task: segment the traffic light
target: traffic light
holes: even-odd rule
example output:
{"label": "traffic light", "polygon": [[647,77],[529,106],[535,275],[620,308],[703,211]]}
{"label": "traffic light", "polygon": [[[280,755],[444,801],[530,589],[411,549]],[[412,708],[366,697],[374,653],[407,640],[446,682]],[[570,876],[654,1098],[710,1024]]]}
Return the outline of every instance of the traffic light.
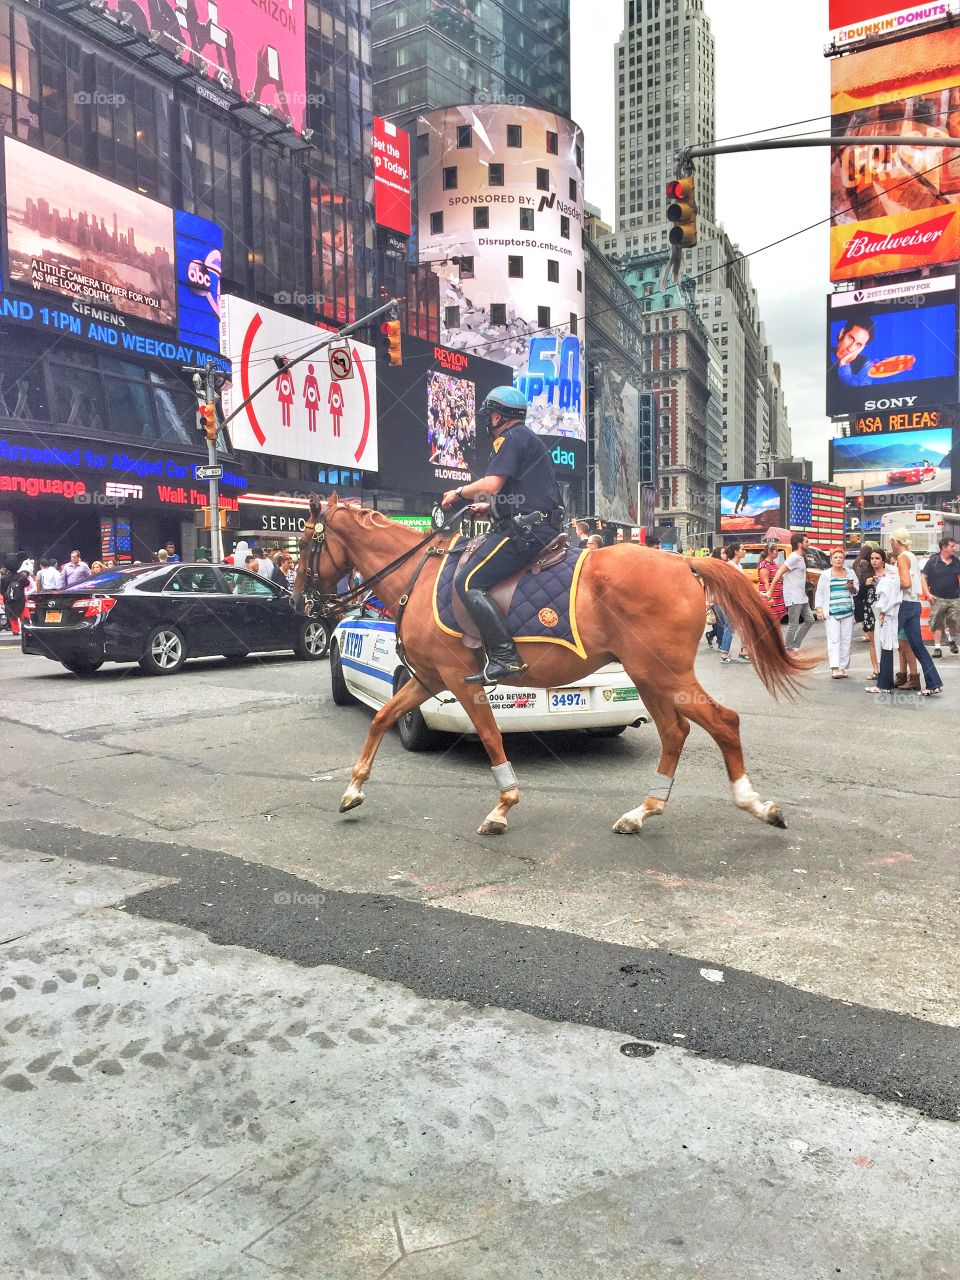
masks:
{"label": "traffic light", "polygon": [[[219,525],[222,530],[238,530],[240,523],[240,512],[220,507],[219,512]],[[211,528],[211,507],[197,508],[194,512],[195,529],[209,531]]]}
{"label": "traffic light", "polygon": [[215,441],[217,434],[216,405],[212,401],[201,405],[199,409],[199,425],[205,436],[208,440]]}
{"label": "traffic light", "polygon": [[693,175],[666,183],[667,209],[667,220],[672,224],[669,234],[669,243],[674,247],[687,248],[697,245],[697,208],[695,198],[695,181]]}
{"label": "traffic light", "polygon": [[390,319],[381,326],[381,332],[383,336],[383,345],[388,365],[396,367],[402,365],[401,328],[399,319]]}
{"label": "traffic light", "polygon": [[864,495],[856,495],[855,501],[857,506],[862,509],[864,505]]}

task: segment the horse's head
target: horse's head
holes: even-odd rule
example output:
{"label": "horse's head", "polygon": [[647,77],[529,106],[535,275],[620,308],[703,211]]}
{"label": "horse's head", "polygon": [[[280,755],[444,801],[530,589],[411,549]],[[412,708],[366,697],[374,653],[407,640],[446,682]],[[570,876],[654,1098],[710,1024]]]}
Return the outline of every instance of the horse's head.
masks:
{"label": "horse's head", "polygon": [[332,493],[325,505],[318,494],[309,495],[310,515],[299,542],[299,556],[292,593],[295,606],[299,611],[305,611],[309,597],[333,593],[338,582],[353,570],[352,555],[335,527],[336,513],[341,510],[344,519],[349,508],[339,502],[336,493]]}

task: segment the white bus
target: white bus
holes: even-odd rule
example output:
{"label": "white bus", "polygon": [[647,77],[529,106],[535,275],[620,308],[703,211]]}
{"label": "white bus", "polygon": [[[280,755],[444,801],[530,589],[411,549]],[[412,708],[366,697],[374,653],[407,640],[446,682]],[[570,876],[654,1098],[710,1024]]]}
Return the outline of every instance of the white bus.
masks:
{"label": "white bus", "polygon": [[919,558],[937,551],[940,538],[947,536],[957,537],[960,532],[960,515],[939,511],[914,509],[881,515],[880,543],[885,550],[890,551],[890,536],[897,529],[904,528],[911,534],[911,549]]}

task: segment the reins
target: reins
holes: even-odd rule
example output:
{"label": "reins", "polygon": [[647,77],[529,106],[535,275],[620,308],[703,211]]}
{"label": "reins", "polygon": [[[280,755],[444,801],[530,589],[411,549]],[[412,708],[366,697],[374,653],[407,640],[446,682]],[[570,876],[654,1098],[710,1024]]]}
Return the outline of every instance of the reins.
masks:
{"label": "reins", "polygon": [[[325,592],[319,597],[328,610],[335,604],[344,607],[358,603],[372,589],[409,561],[419,552],[424,551],[406,589],[400,596],[394,621],[396,634],[395,643],[398,658],[411,677],[428,690],[431,686],[419,677],[407,658],[401,635],[401,623],[411,594],[428,559],[432,556],[446,556],[450,547],[433,547],[429,546],[437,537],[439,532],[433,531],[388,564],[353,587],[343,592]],[[326,541],[326,525],[319,516],[305,523],[304,536],[300,543],[302,552],[312,523],[312,531],[309,536],[312,547],[308,568],[304,574],[306,579],[305,594],[319,575],[319,564],[325,547],[335,569],[342,577],[347,572],[338,563]]]}

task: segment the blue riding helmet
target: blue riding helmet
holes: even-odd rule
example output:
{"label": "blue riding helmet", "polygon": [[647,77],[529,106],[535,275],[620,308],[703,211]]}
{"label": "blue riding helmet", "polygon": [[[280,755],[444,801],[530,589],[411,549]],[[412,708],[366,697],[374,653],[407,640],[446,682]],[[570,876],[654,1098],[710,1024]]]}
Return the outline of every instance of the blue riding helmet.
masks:
{"label": "blue riding helmet", "polygon": [[512,419],[525,419],[528,407],[526,398],[522,391],[512,386],[499,386],[490,391],[481,405],[481,412],[497,411]]}

